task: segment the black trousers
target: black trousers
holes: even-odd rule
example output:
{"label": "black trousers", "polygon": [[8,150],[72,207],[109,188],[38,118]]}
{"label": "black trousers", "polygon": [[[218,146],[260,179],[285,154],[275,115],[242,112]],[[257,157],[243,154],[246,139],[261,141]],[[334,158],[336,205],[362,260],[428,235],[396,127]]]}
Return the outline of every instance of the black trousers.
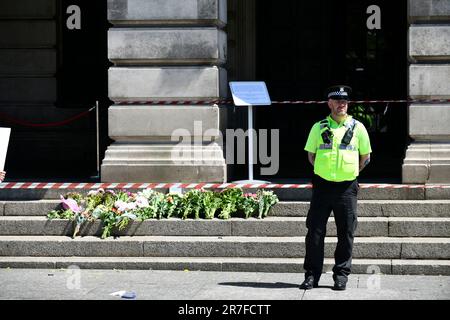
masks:
{"label": "black trousers", "polygon": [[334,255],[335,260],[335,264],[333,268],[333,276],[334,280],[347,281],[348,276],[351,272],[352,254],[354,235],[357,225],[357,196],[359,188],[357,180],[340,182],[329,182],[316,175],[313,177],[313,190],[312,197],[306,223],[308,230],[305,241],[306,245],[306,254],[304,263],[305,277],[314,276],[316,282],[319,280],[323,270],[324,252],[324,240],[326,233],[326,227],[328,219],[333,210],[337,231],[337,236],[338,240]]}

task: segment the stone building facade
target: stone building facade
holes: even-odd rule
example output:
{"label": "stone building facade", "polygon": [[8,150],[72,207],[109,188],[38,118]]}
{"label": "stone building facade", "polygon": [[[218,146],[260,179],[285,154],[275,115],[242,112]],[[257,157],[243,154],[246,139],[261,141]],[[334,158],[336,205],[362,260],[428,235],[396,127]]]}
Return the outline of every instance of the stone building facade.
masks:
{"label": "stone building facade", "polygon": [[[224,99],[227,94],[227,72],[222,66],[227,58],[227,38],[223,28],[227,22],[227,2],[222,0],[206,1],[189,0],[185,1],[172,0],[166,1],[108,1],[108,19],[115,26],[108,31],[108,57],[115,65],[109,69],[109,98],[117,103],[130,101],[134,104],[124,106],[112,105],[109,110],[109,135],[115,141],[108,149],[102,164],[102,181],[183,181],[187,182],[206,181],[224,181],[226,177],[226,167],[222,147],[214,142],[216,136],[205,136],[205,130],[220,129],[220,124],[224,122],[218,105],[212,104],[202,107],[194,105],[146,105],[144,102],[158,100],[191,101]],[[180,128],[192,133],[192,138],[200,141],[195,145],[184,147],[184,154],[191,155],[183,158],[183,163],[176,163],[173,159],[172,154],[177,144],[171,141],[172,132]],[[196,121],[201,122],[203,131],[193,127]],[[198,154],[208,154],[208,158],[202,157]],[[143,101],[142,105],[135,104]]]}
{"label": "stone building facade", "polygon": [[[221,66],[227,58],[226,51],[226,34],[222,29],[227,23],[227,4],[225,0],[156,1],[122,0],[110,0],[108,4],[108,19],[116,26],[109,31],[109,57],[116,65],[110,69],[109,87],[111,99],[115,101],[186,100],[221,98],[226,96],[227,79],[226,72]],[[219,147],[215,145],[202,146],[201,148],[216,148],[215,158],[206,166],[194,162],[186,168],[171,164],[167,156],[171,147],[166,142],[171,132],[179,126],[192,129],[194,120],[200,120],[213,128],[219,128],[222,120],[218,106],[211,106],[200,111],[194,107],[168,106],[147,108],[143,106],[112,106],[110,110],[110,135],[116,141],[109,149],[102,165],[104,181],[224,181],[226,167]],[[408,31],[409,87],[409,99],[450,99],[450,69],[448,62],[450,58],[450,27],[446,23],[450,15],[450,2],[443,0],[408,0],[409,33]],[[450,103],[433,104],[413,103],[408,107],[409,134],[414,140],[408,147],[403,167],[403,183],[435,183],[450,182]],[[150,129],[145,125],[150,122],[165,123],[162,127],[155,125]],[[136,121],[145,121],[136,126]],[[133,64],[133,69],[126,65]]]}
{"label": "stone building facade", "polygon": [[[434,0],[409,0],[408,14],[409,20],[408,41],[409,47],[408,51],[409,67],[409,97],[413,99],[450,99],[450,27],[448,23],[450,16],[450,1]],[[450,103],[448,102],[437,104],[413,103],[409,105],[408,117],[409,121],[409,136],[415,140],[408,147],[403,167],[403,183],[450,183]]]}
{"label": "stone building facade", "polygon": [[[108,135],[111,140],[101,161],[101,181],[108,182],[226,182],[230,167],[225,160],[225,147],[221,135],[229,123],[226,107],[215,103],[205,105],[168,103],[159,104],[154,101],[206,101],[227,99],[230,68],[234,68],[233,80],[253,80],[255,73],[253,61],[258,57],[255,48],[255,0],[236,1],[232,0],[107,0],[104,14],[108,23],[106,53],[102,53],[110,62],[107,72],[107,79],[99,80],[107,89],[107,96],[112,103],[107,110]],[[408,130],[404,133],[410,137],[402,167],[402,182],[407,183],[450,183],[450,73],[450,0],[407,0],[408,30],[407,39],[408,83],[406,83],[408,98],[416,100],[441,99],[440,103],[416,102],[409,104],[407,114]],[[75,109],[55,109],[58,92],[58,43],[60,36],[57,26],[65,22],[58,14],[58,10],[65,14],[61,4],[69,5],[69,1],[41,0],[10,1],[0,2],[0,60],[0,112],[11,113],[20,118],[56,120],[67,118],[81,110]],[[90,141],[87,137],[89,125],[86,121],[72,126],[52,131],[29,132],[21,130],[12,147],[27,139],[35,155],[50,145],[59,145],[61,164],[69,152],[75,155],[73,166],[83,160],[83,150]],[[175,162],[173,156],[179,146],[172,136],[177,129],[183,129],[194,143],[182,147],[183,161]],[[229,24],[227,14],[246,11],[246,16],[232,16],[233,24]],[[16,150],[15,160],[24,156]],[[78,142],[67,145],[67,139]]]}

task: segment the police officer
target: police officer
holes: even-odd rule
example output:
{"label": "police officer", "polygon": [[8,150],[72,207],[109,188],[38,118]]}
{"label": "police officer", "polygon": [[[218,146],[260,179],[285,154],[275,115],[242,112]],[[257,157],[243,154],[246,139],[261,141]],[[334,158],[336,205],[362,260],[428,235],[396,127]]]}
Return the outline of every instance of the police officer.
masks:
{"label": "police officer", "polygon": [[332,113],[325,119],[314,124],[309,134],[305,149],[308,153],[309,162],[314,166],[313,187],[312,197],[306,223],[308,230],[305,241],[306,253],[304,264],[305,274],[305,279],[299,288],[308,290],[318,286],[323,267],[324,253],[324,240],[326,233],[327,220],[333,210],[336,225],[338,242],[334,253],[335,263],[333,268],[334,290],[345,290],[348,277],[351,272],[352,253],[354,233],[357,225],[357,195],[359,188],[357,177],[359,173],[370,161],[371,146],[367,131],[363,124],[347,114],[348,100],[351,93],[351,87],[342,85],[330,87],[327,91],[328,105]]}

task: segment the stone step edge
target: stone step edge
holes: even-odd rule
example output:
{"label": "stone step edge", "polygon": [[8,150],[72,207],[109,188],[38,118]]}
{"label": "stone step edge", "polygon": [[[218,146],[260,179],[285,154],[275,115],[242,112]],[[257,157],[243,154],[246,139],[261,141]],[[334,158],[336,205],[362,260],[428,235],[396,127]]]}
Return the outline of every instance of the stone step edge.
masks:
{"label": "stone step edge", "polygon": [[[104,269],[139,270],[167,270],[192,271],[251,272],[296,273],[304,273],[303,264],[304,258],[245,258],[223,257],[105,257],[28,257],[0,257],[0,268],[41,269]],[[359,274],[367,274],[436,275],[450,275],[450,260],[376,259],[352,259],[352,273]],[[334,262],[333,258],[324,258],[324,272],[331,272]]]}
{"label": "stone step edge", "polygon": [[[0,235],[0,241],[43,241],[66,242],[128,242],[149,242],[154,241],[177,242],[255,242],[280,242],[293,243],[297,242],[304,243],[305,236],[278,237],[274,236],[267,237],[247,236],[131,236],[109,237],[105,239],[101,239],[95,236],[91,236],[77,237],[73,239],[69,236],[38,236],[28,235],[24,236],[4,235]],[[355,242],[364,243],[441,243],[450,244],[450,237],[357,237]],[[338,238],[331,236],[327,236],[324,243],[336,243]]]}
{"label": "stone step edge", "polygon": [[[301,236],[307,235],[306,217],[268,217],[264,219],[248,218],[250,219],[232,218],[227,220],[215,219],[208,220],[204,219],[189,219],[183,220],[178,218],[162,219],[150,219],[143,221],[132,221],[124,231],[113,230],[113,235],[118,236],[231,236],[274,236],[278,237]],[[450,218],[446,218],[374,217],[359,217],[355,237],[445,237],[450,235]],[[0,235],[43,236],[71,236],[75,227],[74,221],[66,219],[55,219],[49,220],[45,217],[35,216],[0,216]],[[78,236],[100,236],[102,232],[102,225],[99,219],[94,221],[82,223]],[[329,236],[336,236],[336,228],[334,218],[330,217],[327,226]]]}
{"label": "stone step edge", "polygon": [[[220,218],[206,219],[202,218],[198,219],[189,218],[187,219],[175,218],[175,217],[159,219],[154,218],[141,221],[135,220],[138,222],[143,222],[150,221],[154,222],[158,221],[163,222],[179,222],[183,221],[192,222],[224,222],[222,223],[231,222],[263,222],[298,221],[306,221],[306,216],[268,216],[260,219],[254,217],[246,218],[242,218],[236,217],[228,219],[218,219]],[[358,215],[358,221],[371,222],[369,221],[378,222],[398,221],[413,222],[423,222],[432,221],[441,222],[450,221],[450,217],[395,217],[365,216],[359,217]],[[0,221],[72,221],[69,219],[49,219],[44,216],[29,216],[26,215],[22,216],[0,216]],[[330,216],[328,221],[334,221],[334,217]],[[97,219],[93,222],[100,220]]]}
{"label": "stone step edge", "polygon": [[[417,199],[419,200],[411,199],[358,199],[358,204],[413,204],[417,203],[424,204],[450,204],[450,199]],[[33,204],[46,203],[59,204],[61,201],[55,198],[56,199],[43,199],[21,200],[0,200],[0,204],[7,204],[28,203]],[[309,204],[311,201],[304,200],[300,200],[290,201],[280,200],[277,205],[286,205],[305,204]]]}
{"label": "stone step edge", "polygon": [[[390,201],[368,200],[360,200],[358,204],[358,216],[383,217],[419,217],[423,216],[440,217],[446,217],[450,216],[450,200],[394,200]],[[45,216],[52,210],[59,208],[60,200],[33,200],[31,201],[0,201],[0,216]],[[277,216],[284,217],[289,216],[293,217],[300,216],[306,216],[309,208],[309,202],[280,202],[273,207],[268,216]]]}
{"label": "stone step edge", "polygon": [[[65,236],[0,236],[0,256],[41,256],[64,257],[74,256],[123,257],[175,257],[179,256],[204,257],[246,257],[299,258],[305,255],[305,237],[259,237],[237,236],[149,236],[122,237],[103,239],[91,236],[72,238]],[[450,238],[422,238],[356,237],[354,243],[354,257],[364,259],[419,259],[450,260]],[[337,237],[326,237],[324,249],[325,258],[333,257],[337,241]]]}

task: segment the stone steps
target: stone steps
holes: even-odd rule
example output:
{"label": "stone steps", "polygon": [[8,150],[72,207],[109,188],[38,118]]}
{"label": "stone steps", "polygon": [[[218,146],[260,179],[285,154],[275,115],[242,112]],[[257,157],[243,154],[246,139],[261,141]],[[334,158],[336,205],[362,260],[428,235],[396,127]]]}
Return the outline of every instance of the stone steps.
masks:
{"label": "stone steps", "polygon": [[[307,232],[306,223],[306,217],[269,217],[263,219],[248,218],[250,219],[233,218],[228,220],[214,219],[210,220],[200,219],[196,220],[190,219],[183,220],[175,218],[158,220],[153,219],[142,221],[132,221],[124,231],[114,230],[112,236],[241,236],[276,237],[305,236]],[[434,217],[430,218],[402,217],[359,217],[355,237],[448,237],[450,228],[450,217],[446,218]],[[25,235],[72,236],[74,228],[74,222],[63,219],[48,220],[45,216],[0,216],[0,235]],[[100,221],[83,223],[78,234],[82,236],[100,236],[102,232],[102,225]],[[334,218],[330,217],[327,228],[327,236],[336,236],[336,229]]]}
{"label": "stone steps", "polygon": [[[97,256],[104,257],[182,257],[187,255],[191,257],[244,257],[267,258],[297,258],[304,257],[305,251],[305,237],[272,237],[216,236],[148,236],[121,237],[104,239],[88,236],[74,239],[64,236],[0,236],[0,255],[5,256],[67,257],[72,256],[93,257]],[[450,259],[450,238],[355,237],[353,258],[374,259]],[[336,237],[325,237],[325,257],[333,257],[334,252],[337,241]]]}
{"label": "stone steps", "polygon": [[[358,216],[363,217],[365,216],[370,217],[450,217],[450,200],[439,200],[358,200]],[[28,201],[0,201],[0,216],[45,216],[51,210],[58,208],[60,200],[30,200]],[[275,205],[270,212],[270,216],[302,217],[306,217],[309,207],[309,201],[295,201],[291,202],[283,201]]]}
{"label": "stone steps", "polygon": [[[23,268],[65,268],[74,265],[84,268],[182,270],[277,272],[294,272],[303,273],[303,259],[305,252],[306,218],[309,208],[308,189],[290,190],[278,190],[285,199],[291,200],[278,202],[265,219],[251,219],[234,218],[227,220],[214,219],[184,220],[175,218],[158,220],[134,221],[123,231],[113,230],[114,237],[103,239],[99,237],[102,233],[100,221],[84,223],[77,238],[71,239],[74,228],[73,222],[61,219],[48,220],[46,216],[49,211],[58,208],[60,190],[52,190],[54,197],[32,198],[27,190],[16,190],[24,193],[15,200],[3,199],[5,189],[0,192],[0,228],[0,267]],[[446,197],[424,200],[427,190],[409,189],[374,189],[375,194],[366,193],[358,203],[358,226],[355,236],[353,273],[362,273],[450,275],[450,200]],[[332,271],[335,246],[337,242],[334,218],[330,216],[325,243],[325,271]]]}
{"label": "stone steps", "polygon": [[[358,200],[358,216],[361,217],[365,216],[368,217],[450,217],[450,200],[439,200]],[[294,201],[290,202],[283,201],[276,204],[272,209],[270,213],[273,216],[306,216],[309,208],[309,202]]]}
{"label": "stone steps", "polygon": [[[146,270],[189,270],[241,272],[264,272],[287,273],[303,273],[303,258],[259,258],[221,257],[28,257],[0,257],[0,268],[34,268],[57,269],[66,269],[72,266],[76,266],[82,269],[123,269]],[[406,260],[394,259],[353,259],[352,263],[353,273],[360,274],[378,272],[385,274],[410,275],[450,275],[450,260],[418,260],[410,259]],[[324,262],[324,272],[330,272],[334,264],[334,259],[326,258]]]}

